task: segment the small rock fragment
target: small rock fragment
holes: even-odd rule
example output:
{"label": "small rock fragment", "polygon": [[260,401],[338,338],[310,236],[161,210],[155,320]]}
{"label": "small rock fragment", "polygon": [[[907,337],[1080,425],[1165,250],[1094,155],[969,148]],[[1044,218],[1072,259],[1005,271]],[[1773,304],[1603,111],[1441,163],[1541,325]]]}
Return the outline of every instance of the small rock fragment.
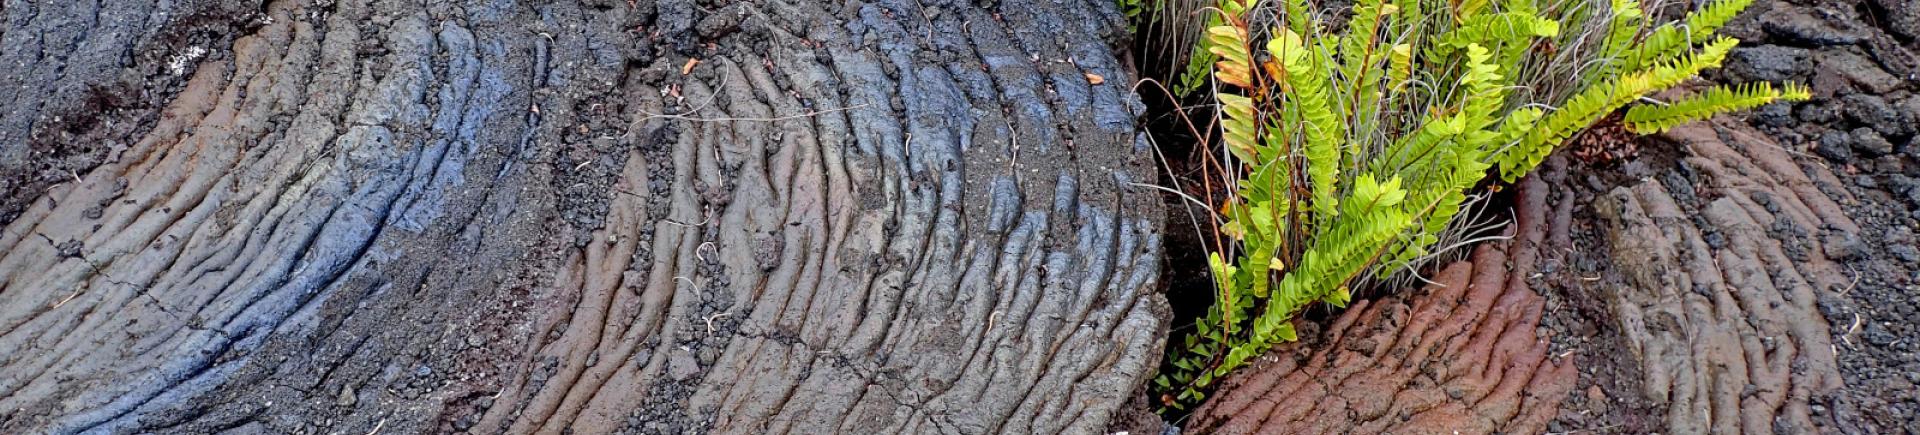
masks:
{"label": "small rock fragment", "polygon": [[1793,121],[1792,114],[1792,104],[1787,102],[1774,102],[1763,106],[1755,111],[1754,116],[1754,120],[1761,125],[1776,127],[1787,126]]}
{"label": "small rock fragment", "polygon": [[1801,121],[1814,124],[1830,122],[1838,118],[1838,111],[1835,107],[1825,104],[1802,104],[1798,110],[1797,115]]}
{"label": "small rock fragment", "polygon": [[1857,235],[1847,232],[1833,231],[1827,233],[1822,240],[1824,250],[1829,258],[1838,261],[1851,261],[1867,257],[1868,249],[1866,245]]}
{"label": "small rock fragment", "polygon": [[668,360],[667,375],[673,379],[683,381],[689,379],[698,372],[699,368],[693,354],[690,351],[678,350],[670,353]]}
{"label": "small rock fragment", "polygon": [[1899,339],[1885,327],[1882,323],[1876,322],[1867,322],[1863,335],[1866,341],[1871,345],[1884,347],[1892,344]]}
{"label": "small rock fragment", "polygon": [[1846,163],[1852,160],[1853,156],[1850,147],[1851,138],[1846,132],[1838,130],[1830,130],[1823,132],[1814,149],[1815,153],[1837,163]]}
{"label": "small rock fragment", "polygon": [[1837,74],[1864,91],[1876,94],[1885,94],[1901,88],[1904,84],[1901,80],[1885,71],[1877,64],[1864,56],[1848,50],[1828,50],[1821,53],[1820,72]]}
{"label": "small rock fragment", "polygon": [[1905,263],[1920,263],[1920,249],[1910,245],[1895,245],[1888,249],[1896,258]]}
{"label": "small rock fragment", "polygon": [[1855,44],[1864,39],[1861,35],[1837,29],[1832,24],[1814,16],[1804,8],[1782,4],[1762,15],[1759,19],[1762,23],[1763,30],[1774,39],[1780,42],[1817,47]]}
{"label": "small rock fragment", "polygon": [[1844,111],[1848,118],[1869,127],[1885,136],[1903,137],[1911,134],[1913,126],[1903,123],[1899,113],[1881,97],[1876,95],[1855,94],[1843,97]]}
{"label": "small rock fragment", "polygon": [[1871,128],[1865,127],[1858,127],[1851,132],[1853,149],[1868,157],[1877,157],[1892,154],[1894,150],[1893,144]]}
{"label": "small rock fragment", "polygon": [[1874,5],[1882,11],[1880,15],[1886,18],[1888,22],[1886,27],[1894,33],[1909,39],[1920,39],[1920,8],[1914,7],[1910,0],[1873,0]]}
{"label": "small rock fragment", "polygon": [[1756,81],[1779,82],[1788,80],[1809,72],[1811,66],[1808,61],[1810,53],[1807,49],[1775,45],[1760,45],[1762,46],[1736,48],[1730,52],[1726,69],[1729,74],[1744,81]]}
{"label": "small rock fragment", "polygon": [[81,257],[84,247],[84,242],[76,239],[70,239],[66,241],[58,244],[54,247],[61,258],[77,258]]}

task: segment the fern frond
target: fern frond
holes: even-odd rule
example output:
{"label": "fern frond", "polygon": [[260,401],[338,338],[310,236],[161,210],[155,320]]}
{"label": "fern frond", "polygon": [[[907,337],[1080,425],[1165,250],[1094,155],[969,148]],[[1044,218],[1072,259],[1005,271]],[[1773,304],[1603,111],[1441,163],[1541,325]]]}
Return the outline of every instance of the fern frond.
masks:
{"label": "fern frond", "polygon": [[1190,54],[1175,83],[1173,91],[1177,96],[1184,97],[1205,84],[1213,71],[1212,67],[1219,57],[1211,51],[1212,42],[1207,36],[1207,30],[1233,22],[1245,22],[1237,16],[1229,17],[1225,16],[1225,11],[1232,9],[1245,10],[1237,0],[1222,0],[1216,7],[1197,11],[1205,14],[1204,24],[1201,28],[1200,37],[1195,40]]}
{"label": "fern frond", "polygon": [[1218,58],[1215,64],[1215,77],[1222,82],[1246,89],[1253,89],[1252,64],[1247,44],[1247,31],[1243,28],[1232,25],[1210,27],[1207,32],[1208,45],[1207,50]]}
{"label": "fern frond", "polygon": [[1259,122],[1250,98],[1234,94],[1220,93],[1218,95],[1223,135],[1222,141],[1235,156],[1246,162],[1256,162],[1256,140]]}
{"label": "fern frond", "polygon": [[1606,58],[1618,58],[1628,53],[1638,35],[1644,14],[1637,0],[1612,0],[1610,9],[1612,13],[1608,23],[1608,32],[1602,53]]}
{"label": "fern frond", "polygon": [[1499,65],[1490,62],[1491,56],[1486,48],[1476,44],[1467,45],[1467,58],[1459,83],[1468,91],[1461,116],[1464,130],[1471,131],[1483,129],[1495,121],[1494,112],[1505,104],[1507,90],[1505,79],[1499,72]]}
{"label": "fern frond", "polygon": [[[1432,136],[1399,170],[1402,176],[1417,180],[1411,191],[1416,203],[1433,204],[1429,210],[1416,218],[1420,223],[1396,245],[1381,271],[1389,271],[1426,253],[1426,247],[1434,243],[1458,213],[1466,197],[1465,192],[1482,179],[1490,165],[1482,162],[1484,156],[1501,143],[1502,135],[1490,129],[1497,118],[1495,113],[1506,99],[1507,89],[1498,64],[1490,63],[1492,57],[1484,47],[1474,44],[1467,47],[1467,57],[1460,80],[1461,87],[1469,91],[1463,110],[1446,118],[1431,119],[1415,137]],[[1423,178],[1415,173],[1429,174]]]}
{"label": "fern frond", "polygon": [[1386,76],[1383,65],[1390,53],[1391,47],[1380,35],[1382,27],[1391,27],[1391,20],[1398,7],[1391,4],[1382,4],[1380,0],[1357,0],[1344,37],[1340,38],[1339,44],[1341,60],[1340,78],[1347,83],[1337,94],[1343,95],[1348,116],[1357,125],[1353,127],[1364,129],[1371,126],[1375,113],[1377,96],[1373,91]]}
{"label": "fern frond", "polygon": [[1543,160],[1558,145],[1604,116],[1649,93],[1669,88],[1697,75],[1706,68],[1719,66],[1729,50],[1737,44],[1737,40],[1722,37],[1693,53],[1585,90],[1571,98],[1567,103],[1551,114],[1519,142],[1503,151],[1497,158],[1503,179],[1508,182],[1515,181]]}
{"label": "fern frond", "polygon": [[1299,35],[1312,35],[1318,33],[1315,28],[1315,20],[1306,0],[1281,0],[1281,5],[1287,27],[1287,29]]}
{"label": "fern frond", "polygon": [[1398,11],[1399,17],[1397,21],[1402,27],[1395,32],[1409,37],[1409,42],[1420,37],[1424,34],[1416,29],[1425,28],[1426,11],[1421,0],[1392,0],[1392,3]]}
{"label": "fern frond", "polygon": [[1619,63],[1619,69],[1625,71],[1637,70],[1652,62],[1683,52],[1688,46],[1688,36],[1686,32],[1676,25],[1670,23],[1658,27],[1635,43],[1617,59]]}
{"label": "fern frond", "polygon": [[1330,218],[1338,214],[1336,193],[1338,189],[1336,182],[1342,157],[1340,149],[1345,135],[1343,116],[1334,110],[1329,92],[1331,62],[1323,55],[1309,49],[1299,35],[1289,30],[1284,30],[1269,41],[1267,49],[1284,71],[1285,97],[1294,107],[1305,122],[1303,150],[1307,161],[1307,173],[1313,198],[1312,208],[1316,214],[1324,218]]}
{"label": "fern frond", "polygon": [[1658,27],[1626,53],[1623,60],[1622,70],[1632,71],[1660,61],[1670,59],[1683,53],[1691,46],[1705,41],[1714,31],[1723,26],[1742,10],[1748,7],[1752,0],[1716,0],[1699,10],[1688,15],[1683,25],[1671,23]]}
{"label": "fern frond", "polygon": [[1311,302],[1343,302],[1350,298],[1345,282],[1358,274],[1371,264],[1374,257],[1413,220],[1401,206],[1407,194],[1397,177],[1381,183],[1368,173],[1356,177],[1352,194],[1343,203],[1344,212],[1305,252],[1298,266],[1286,274],[1274,291],[1262,313],[1255,317],[1251,334],[1247,340],[1234,346],[1225,359],[1220,374],[1243,365],[1248,358],[1261,354],[1278,342],[1296,340],[1289,320]]}
{"label": "fern frond", "polygon": [[1553,37],[1559,34],[1559,22],[1529,13],[1506,12],[1478,16],[1468,19],[1457,28],[1439,36],[1434,43],[1435,54],[1443,56],[1471,45],[1493,46],[1498,43],[1521,41],[1529,38],[1540,37]]}
{"label": "fern frond", "polygon": [[1406,82],[1412,77],[1413,63],[1413,48],[1411,44],[1401,43],[1391,47],[1389,58],[1389,79],[1395,91],[1404,89]]}
{"label": "fern frond", "polygon": [[1728,37],[1719,37],[1692,53],[1662,63],[1643,72],[1649,75],[1651,89],[1646,90],[1650,92],[1667,89],[1698,76],[1700,72],[1706,69],[1719,67],[1732,48],[1738,45],[1739,40]]}
{"label": "fern frond", "polygon": [[1456,21],[1463,22],[1478,17],[1480,12],[1484,10],[1488,3],[1488,0],[1459,0],[1454,11],[1454,16]]}
{"label": "fern frond", "polygon": [[1811,96],[1803,89],[1799,89],[1794,85],[1788,85],[1785,90],[1777,90],[1767,83],[1759,82],[1734,87],[1716,86],[1708,89],[1699,94],[1662,105],[1643,104],[1630,108],[1625,115],[1625,121],[1629,130],[1641,134],[1664,132],[1680,124],[1706,119],[1720,113],[1749,109],[1780,100],[1801,101]]}
{"label": "fern frond", "polygon": [[[1281,342],[1297,339],[1291,320],[1312,304],[1345,305],[1351,298],[1350,287],[1416,267],[1453,228],[1492,169],[1509,183],[1536,167],[1549,153],[1594,122],[1720,64],[1737,41],[1707,38],[1753,0],[1711,0],[1683,21],[1653,26],[1638,0],[1554,2],[1518,0],[1354,0],[1347,23],[1328,26],[1306,0],[1281,0],[1262,9],[1250,0],[1202,0],[1219,2],[1187,77],[1216,77],[1222,143],[1236,163],[1223,176],[1233,195],[1221,208],[1224,222],[1218,229],[1233,241],[1209,257],[1217,302],[1177,348],[1166,372],[1154,381],[1164,406],[1178,409],[1205,399],[1207,386]],[[1658,131],[1716,113],[1809,96],[1803,87],[1759,85],[1711,89],[1664,105],[1632,107],[1626,114],[1628,127],[1640,132]],[[1562,25],[1578,30],[1562,35]]]}
{"label": "fern frond", "polygon": [[1690,39],[1694,41],[1705,41],[1719,29],[1752,4],[1753,0],[1714,0],[1686,17],[1686,26],[1689,30]]}

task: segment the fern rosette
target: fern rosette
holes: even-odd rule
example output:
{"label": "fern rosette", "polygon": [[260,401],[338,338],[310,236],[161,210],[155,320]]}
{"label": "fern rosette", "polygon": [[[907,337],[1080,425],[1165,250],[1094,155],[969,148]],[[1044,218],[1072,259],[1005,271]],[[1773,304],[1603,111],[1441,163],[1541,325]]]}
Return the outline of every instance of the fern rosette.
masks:
{"label": "fern rosette", "polygon": [[1165,409],[1178,409],[1203,400],[1210,385],[1278,344],[1297,339],[1293,321],[1316,304],[1345,307],[1355,287],[1415,271],[1444,241],[1457,240],[1462,212],[1490,177],[1510,183],[1532,170],[1556,148],[1605,117],[1626,108],[1624,123],[1633,132],[1651,133],[1733,110],[1810,97],[1802,86],[1759,84],[1711,88],[1673,101],[1639,104],[1718,65],[1739,41],[1712,35],[1752,0],[1712,0],[1679,20],[1652,27],[1635,0],[1548,2],[1532,0],[1357,0],[1340,26],[1325,25],[1304,0],[1277,0],[1271,6],[1252,0],[1223,0],[1207,19],[1209,25],[1179,89],[1199,89],[1210,75],[1226,169],[1223,179],[1235,194],[1222,205],[1219,230],[1233,242],[1208,256],[1215,303],[1171,352],[1169,367],[1153,384]]}

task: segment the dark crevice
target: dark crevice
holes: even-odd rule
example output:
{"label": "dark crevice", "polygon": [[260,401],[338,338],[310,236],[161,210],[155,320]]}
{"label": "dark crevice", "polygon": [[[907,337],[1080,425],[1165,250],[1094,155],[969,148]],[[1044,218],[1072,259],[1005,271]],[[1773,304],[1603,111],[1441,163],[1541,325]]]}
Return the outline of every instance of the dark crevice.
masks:
{"label": "dark crevice", "polygon": [[[1178,73],[1168,70],[1168,65],[1185,64],[1184,60],[1173,62],[1168,57],[1183,57],[1180,50],[1171,50],[1162,46],[1168,22],[1153,22],[1140,29],[1127,60],[1138,72],[1140,77],[1157,79],[1140,83],[1136,89],[1147,110],[1140,118],[1141,127],[1156,150],[1156,183],[1167,190],[1157,192],[1167,212],[1163,232],[1164,253],[1160,291],[1165,295],[1172,312],[1166,348],[1169,355],[1174,354],[1217,298],[1207,266],[1207,254],[1214,249],[1218,235],[1209,207],[1220,202],[1229,192],[1223,186],[1206,179],[1214,170],[1204,167],[1210,147],[1206,146],[1201,135],[1211,135],[1213,111],[1204,98],[1194,95],[1181,98],[1172,92]],[[1149,408],[1161,406],[1159,399],[1143,389],[1141,399]],[[1172,411],[1161,417],[1176,423],[1184,419],[1188,411]],[[1163,358],[1159,373],[1171,370],[1171,358]]]}

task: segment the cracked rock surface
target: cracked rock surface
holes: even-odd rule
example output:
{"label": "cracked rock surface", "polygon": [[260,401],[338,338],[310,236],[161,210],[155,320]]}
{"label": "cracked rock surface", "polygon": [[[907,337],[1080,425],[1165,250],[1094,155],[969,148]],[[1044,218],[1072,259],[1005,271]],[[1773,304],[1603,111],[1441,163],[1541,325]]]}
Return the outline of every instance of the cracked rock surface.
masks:
{"label": "cracked rock surface", "polygon": [[[1082,433],[1102,430],[1157,366],[1169,314],[1159,293],[1161,200],[1133,183],[1151,183],[1149,151],[1133,125],[1139,107],[1113,49],[1125,28],[1112,2],[785,1],[715,4],[682,1],[420,2],[279,0],[265,3],[165,2],[152,13],[207,21],[179,24],[240,29],[226,44],[195,31],[176,41],[138,21],[70,22],[76,16],[119,13],[111,3],[9,6],[1,60],[25,57],[15,38],[71,38],[69,45],[134,47],[132,55],[75,51],[66,63],[9,61],[35,93],[0,99],[0,165],[42,168],[8,180],[0,241],[0,404],[0,433],[422,433],[779,433]],[[78,128],[66,121],[91,107],[113,107]],[[99,138],[127,140],[99,150],[69,148]],[[87,91],[112,99],[74,104]]]}

